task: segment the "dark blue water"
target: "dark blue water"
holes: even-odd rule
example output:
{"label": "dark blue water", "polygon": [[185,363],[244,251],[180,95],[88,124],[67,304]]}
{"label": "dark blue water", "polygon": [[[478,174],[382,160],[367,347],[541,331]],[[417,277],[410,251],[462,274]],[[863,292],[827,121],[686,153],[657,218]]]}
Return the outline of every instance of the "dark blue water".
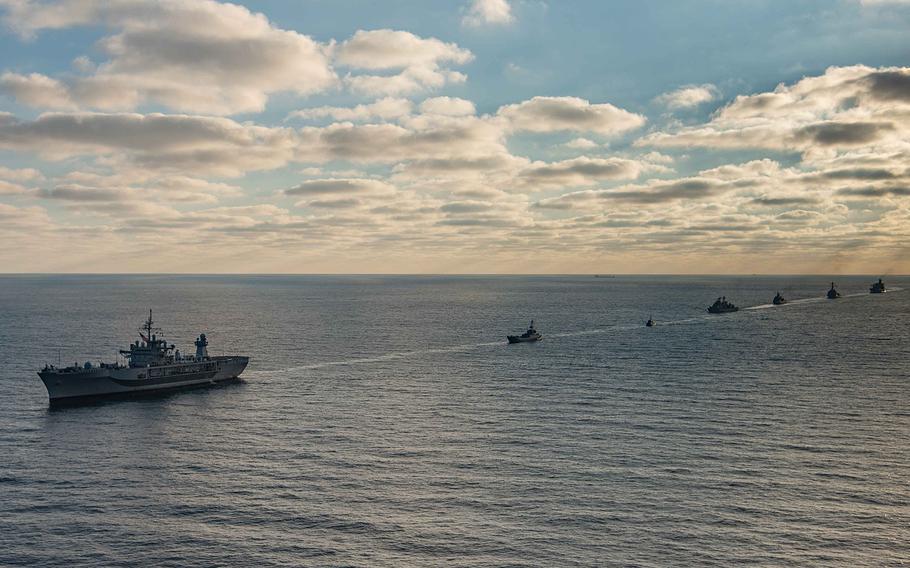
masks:
{"label": "dark blue water", "polygon": [[[823,301],[829,278],[493,277],[0,277],[0,566],[739,566],[894,566],[910,559],[910,279],[886,278],[897,291],[875,297],[866,293],[872,278],[837,278],[844,299]],[[47,362],[108,358],[133,339],[150,306],[171,341],[188,351],[196,334],[206,332],[213,352],[248,354],[253,358],[243,383],[142,400],[51,411],[35,370]],[[533,316],[546,339],[538,344],[505,346],[505,334],[521,332]],[[721,294],[749,310],[711,317],[703,309]],[[796,302],[777,308],[767,306],[777,289]],[[651,313],[660,325],[650,330],[642,325]]]}

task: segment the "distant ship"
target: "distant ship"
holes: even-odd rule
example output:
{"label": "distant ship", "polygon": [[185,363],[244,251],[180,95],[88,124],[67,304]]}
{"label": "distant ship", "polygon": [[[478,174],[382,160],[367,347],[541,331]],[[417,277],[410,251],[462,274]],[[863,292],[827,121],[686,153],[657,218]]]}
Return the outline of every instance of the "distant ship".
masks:
{"label": "distant ship", "polygon": [[649,316],[649,318],[646,323],[646,327],[652,327],[655,325],[655,321],[654,321],[652,316]]}
{"label": "distant ship", "polygon": [[773,297],[772,303],[775,305],[782,305],[787,303],[788,301],[783,297],[779,291],[778,291],[774,298]]}
{"label": "distant ship", "polygon": [[708,313],[717,314],[735,312],[739,311],[739,308],[732,303],[727,301],[726,300],[725,296],[717,299],[714,304],[707,308]]}
{"label": "distant ship", "polygon": [[831,286],[831,287],[827,293],[827,298],[830,299],[837,299],[841,297],[841,294],[836,290],[834,281],[833,283],[832,281]]}
{"label": "distant ship", "polygon": [[535,329],[533,320],[531,320],[528,330],[520,336],[511,335],[507,336],[509,344],[527,342],[534,342],[542,339],[542,335]]}
{"label": "distant ship", "polygon": [[119,353],[127,359],[128,365],[100,363],[96,366],[89,362],[62,368],[46,365],[38,374],[47,389],[51,405],[73,404],[101,398],[121,397],[187,388],[237,379],[249,363],[249,356],[209,356],[207,350],[208,342],[204,333],[195,341],[196,353],[191,356],[182,356],[176,348],[157,335],[161,331],[153,328],[152,313],[150,309],[149,317],[139,334],[141,338]]}
{"label": "distant ship", "polygon": [[886,292],[886,288],[881,278],[877,282],[873,283],[873,284],[870,288],[870,293],[875,294],[880,294]]}

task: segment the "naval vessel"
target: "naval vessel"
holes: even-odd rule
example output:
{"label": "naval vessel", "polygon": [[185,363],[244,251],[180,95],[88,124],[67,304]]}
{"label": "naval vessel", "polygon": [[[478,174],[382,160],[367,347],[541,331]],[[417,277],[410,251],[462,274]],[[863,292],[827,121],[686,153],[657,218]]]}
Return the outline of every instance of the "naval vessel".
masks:
{"label": "naval vessel", "polygon": [[139,333],[140,339],[129,345],[129,349],[119,351],[128,364],[102,362],[94,365],[90,362],[66,367],[45,366],[38,374],[47,389],[51,406],[73,404],[104,398],[121,398],[200,386],[237,379],[249,363],[249,357],[236,355],[220,356],[209,356],[207,348],[209,344],[204,333],[195,340],[196,351],[194,355],[183,355],[161,336],[161,330],[153,327],[152,310]]}
{"label": "naval vessel", "polygon": [[730,313],[739,311],[739,307],[735,306],[733,303],[726,300],[725,296],[724,296],[717,299],[711,306],[707,308],[707,312],[714,314]]}
{"label": "naval vessel", "polygon": [[528,330],[520,336],[508,335],[507,338],[509,344],[528,342],[535,342],[543,338],[542,336],[535,328],[533,319],[531,321]]}

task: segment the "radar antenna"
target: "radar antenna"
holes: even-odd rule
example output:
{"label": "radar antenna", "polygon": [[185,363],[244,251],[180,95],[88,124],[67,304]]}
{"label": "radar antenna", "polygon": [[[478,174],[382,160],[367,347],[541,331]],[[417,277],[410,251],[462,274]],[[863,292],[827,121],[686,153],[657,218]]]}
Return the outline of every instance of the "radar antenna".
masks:
{"label": "radar antenna", "polygon": [[160,328],[154,327],[154,324],[152,314],[152,309],[150,309],[148,319],[143,325],[140,329],[140,336],[145,342],[149,343],[152,341],[152,337],[153,333],[161,333],[162,331]]}

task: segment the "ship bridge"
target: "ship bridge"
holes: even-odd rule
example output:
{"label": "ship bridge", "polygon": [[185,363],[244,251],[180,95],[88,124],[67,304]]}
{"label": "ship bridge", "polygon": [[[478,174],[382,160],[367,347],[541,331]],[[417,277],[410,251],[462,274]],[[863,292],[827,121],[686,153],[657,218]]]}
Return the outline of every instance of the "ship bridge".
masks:
{"label": "ship bridge", "polygon": [[149,317],[141,329],[139,334],[142,340],[137,340],[126,350],[120,350],[120,354],[129,359],[129,367],[141,367],[154,366],[172,363],[175,357],[170,353],[176,348],[173,344],[169,345],[165,339],[158,337],[161,330],[153,327],[152,310],[150,310]]}

